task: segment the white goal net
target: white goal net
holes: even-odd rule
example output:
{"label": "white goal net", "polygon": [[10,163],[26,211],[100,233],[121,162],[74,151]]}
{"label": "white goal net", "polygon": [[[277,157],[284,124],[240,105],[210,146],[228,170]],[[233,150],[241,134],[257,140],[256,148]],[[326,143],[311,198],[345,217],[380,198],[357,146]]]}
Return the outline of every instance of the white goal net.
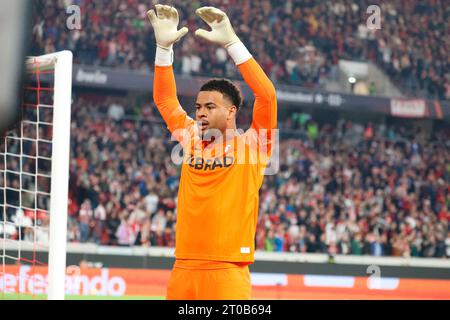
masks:
{"label": "white goal net", "polygon": [[27,60],[27,75],[21,98],[21,119],[15,126],[0,136],[0,299],[45,298],[56,300],[64,299],[65,284],[67,216],[69,172],[71,99],[72,81],[72,53],[67,51],[38,57],[32,57]]}

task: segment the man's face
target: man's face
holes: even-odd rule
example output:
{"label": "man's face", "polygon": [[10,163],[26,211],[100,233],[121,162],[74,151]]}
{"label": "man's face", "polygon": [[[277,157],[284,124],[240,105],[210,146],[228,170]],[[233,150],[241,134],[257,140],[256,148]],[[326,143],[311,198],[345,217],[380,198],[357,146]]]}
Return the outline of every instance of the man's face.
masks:
{"label": "man's face", "polygon": [[228,99],[224,98],[223,94],[217,91],[200,91],[197,97],[196,104],[196,120],[203,136],[210,130],[215,129],[224,132],[227,128],[227,122],[235,116],[236,108]]}

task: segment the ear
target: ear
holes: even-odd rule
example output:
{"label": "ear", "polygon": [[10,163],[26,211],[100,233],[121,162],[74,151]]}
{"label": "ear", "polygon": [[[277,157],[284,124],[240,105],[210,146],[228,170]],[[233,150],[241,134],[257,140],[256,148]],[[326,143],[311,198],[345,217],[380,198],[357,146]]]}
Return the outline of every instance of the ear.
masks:
{"label": "ear", "polygon": [[228,108],[228,115],[227,120],[229,120],[233,118],[233,117],[236,118],[238,109],[237,108],[235,105],[233,105]]}

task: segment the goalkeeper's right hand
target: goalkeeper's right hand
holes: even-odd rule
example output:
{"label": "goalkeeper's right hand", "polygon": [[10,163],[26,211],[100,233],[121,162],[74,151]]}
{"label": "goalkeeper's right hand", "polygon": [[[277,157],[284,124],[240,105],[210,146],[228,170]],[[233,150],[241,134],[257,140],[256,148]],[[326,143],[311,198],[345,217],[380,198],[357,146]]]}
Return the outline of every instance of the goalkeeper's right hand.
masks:
{"label": "goalkeeper's right hand", "polygon": [[149,10],[147,14],[150,21],[154,29],[157,46],[167,50],[171,50],[174,43],[180,40],[184,36],[188,33],[188,28],[184,27],[178,31],[179,17],[177,10],[173,7],[165,5],[155,4],[156,11],[156,15],[154,10]]}

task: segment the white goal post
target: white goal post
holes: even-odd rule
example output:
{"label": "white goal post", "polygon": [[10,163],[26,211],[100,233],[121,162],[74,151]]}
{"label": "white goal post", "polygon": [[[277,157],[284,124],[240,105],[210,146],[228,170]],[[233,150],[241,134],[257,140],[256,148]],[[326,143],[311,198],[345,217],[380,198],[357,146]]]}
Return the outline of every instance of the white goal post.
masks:
{"label": "white goal post", "polygon": [[55,300],[63,300],[65,296],[66,245],[67,241],[68,188],[69,184],[70,141],[72,90],[72,73],[73,57],[70,51],[65,51],[49,57],[55,59],[54,117],[53,130],[52,170],[51,175],[52,184],[50,200],[50,239],[49,244],[48,299]]}
{"label": "white goal post", "polygon": [[[39,239],[38,235],[44,228],[46,233],[44,246],[48,246],[48,273],[47,294],[48,300],[63,300],[65,295],[66,253],[69,178],[72,87],[72,73],[73,55],[69,50],[37,57],[29,57],[26,62],[28,78],[34,79],[32,85],[24,88],[24,94],[28,90],[27,94],[37,100],[30,103],[23,102],[22,117],[13,134],[8,132],[1,136],[3,144],[0,153],[3,158],[1,170],[3,195],[2,199],[3,221],[0,221],[0,239],[3,275],[6,269],[6,260],[21,264],[24,260],[21,255],[21,248],[31,247],[35,250],[31,264],[35,263],[36,252],[41,244],[37,243]],[[49,218],[48,227],[37,224],[39,212],[45,212]],[[28,220],[33,222],[28,224],[23,228],[23,211],[35,215]],[[48,171],[40,172],[41,161],[48,161]],[[16,193],[18,197],[15,202],[8,201],[8,195]],[[8,237],[7,230],[14,230],[14,226],[18,230],[16,234]],[[50,123],[43,115],[47,110],[52,115]],[[53,84],[47,85],[45,78],[52,78]],[[28,230],[31,236],[26,237],[23,230]],[[12,246],[15,254],[7,254]],[[44,180],[47,179],[44,189],[40,189]],[[47,151],[41,154],[42,147],[47,147]],[[13,142],[18,146],[11,151]],[[12,186],[11,182],[12,178],[17,179]],[[41,93],[49,99],[40,98]],[[33,132],[32,136],[27,136],[27,132]],[[24,169],[35,166],[32,170]],[[7,220],[14,214],[14,219]],[[13,165],[11,159],[18,164]],[[29,180],[25,186],[25,178]],[[46,197],[43,201],[40,197]]]}

